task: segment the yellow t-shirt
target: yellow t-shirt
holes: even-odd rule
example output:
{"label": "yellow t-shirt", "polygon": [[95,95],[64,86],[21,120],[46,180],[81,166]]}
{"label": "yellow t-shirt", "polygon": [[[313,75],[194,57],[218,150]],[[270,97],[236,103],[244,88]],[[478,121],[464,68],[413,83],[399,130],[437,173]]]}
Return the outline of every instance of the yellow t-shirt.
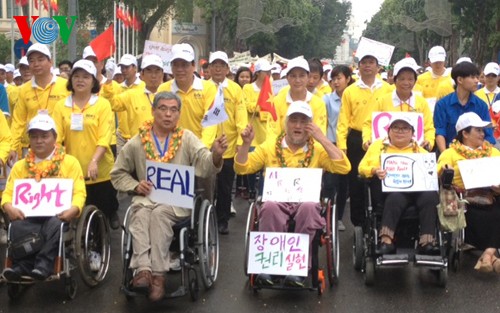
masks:
{"label": "yellow t-shirt", "polygon": [[418,76],[417,81],[417,85],[419,85],[422,90],[423,94],[422,94],[424,98],[437,98],[437,91],[439,84],[443,81],[449,81],[450,77],[449,71],[445,71],[444,75],[438,77],[434,77],[431,71],[428,71]]}
{"label": "yellow t-shirt", "polygon": [[6,87],[6,92],[8,97],[9,109],[10,114],[12,115],[14,111],[15,106],[17,103],[19,95],[19,87],[18,87],[14,85],[7,84]]}
{"label": "yellow t-shirt", "polygon": [[[110,172],[114,163],[114,158],[109,146],[112,133],[112,125],[113,121],[111,107],[108,101],[102,97],[93,95],[90,99],[88,104],[81,110],[78,106],[74,106],[71,96],[58,102],[55,108],[52,116],[56,124],[57,132],[57,143],[64,143],[67,153],[72,155],[77,158],[80,163],[84,175],[87,175],[89,165],[98,145],[107,149],[98,164],[98,176],[96,180],[88,180],[86,184],[92,184],[105,181],[110,180]],[[72,114],[83,114],[83,130],[71,130],[71,122]]]}
{"label": "yellow t-shirt", "polygon": [[440,82],[437,88],[436,95],[436,100],[438,100],[446,96],[455,91],[454,86],[455,85],[453,80],[450,78],[446,79],[448,80],[444,80]]}
{"label": "yellow t-shirt", "polygon": [[19,87],[19,94],[18,101],[14,109],[12,123],[11,127],[12,135],[11,150],[16,151],[21,147],[28,147],[29,141],[27,134],[27,125],[31,119],[37,115],[40,110],[46,110],[50,116],[52,114],[55,104],[60,100],[65,98],[71,94],[66,88],[67,80],[63,78],[53,75],[52,81],[44,88],[39,87],[36,83],[34,78],[30,81],[25,83]]}
{"label": "yellow t-shirt", "polygon": [[322,98],[323,97],[318,94],[321,93],[321,95],[328,95],[332,93],[333,92],[332,89],[328,83],[322,79],[322,83],[321,86],[317,87],[316,89],[319,93],[316,95],[319,96]]}
{"label": "yellow t-shirt", "polygon": [[500,93],[500,87],[496,87],[496,89],[492,92],[491,92],[484,87],[475,92],[476,97],[477,96],[485,102],[488,106],[489,109],[493,103],[496,96],[496,95]]}
{"label": "yellow t-shirt", "polygon": [[9,154],[11,145],[11,131],[9,127],[8,123],[4,114],[0,114],[0,159],[5,165]]}
{"label": "yellow t-shirt", "polygon": [[126,113],[128,129],[130,137],[134,136],[139,133],[139,128],[143,125],[145,121],[153,119],[152,112],[152,105],[155,94],[150,92],[144,88],[143,90],[136,89],[132,89],[121,93],[112,98],[112,110],[119,113],[124,112]]}

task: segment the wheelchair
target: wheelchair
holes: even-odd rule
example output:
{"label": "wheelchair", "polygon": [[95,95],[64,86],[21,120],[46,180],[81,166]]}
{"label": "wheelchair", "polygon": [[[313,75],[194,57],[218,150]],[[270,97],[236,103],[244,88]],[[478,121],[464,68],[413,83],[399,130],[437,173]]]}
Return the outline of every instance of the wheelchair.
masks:
{"label": "wheelchair", "polygon": [[[244,270],[249,279],[249,286],[255,293],[261,289],[296,290],[304,290],[317,291],[320,296],[326,289],[326,283],[325,272],[323,268],[319,266],[319,247],[325,247],[326,257],[326,264],[329,286],[332,287],[338,281],[339,273],[339,239],[336,207],[333,200],[326,198],[321,201],[321,209],[320,214],[326,220],[326,225],[323,229],[317,230],[312,242],[312,258],[310,274],[306,281],[306,286],[303,288],[286,286],[283,279],[279,284],[271,286],[266,286],[258,284],[256,280],[257,274],[248,274],[249,243],[250,233],[258,230],[259,221],[258,214],[259,209],[262,203],[262,199],[260,195],[256,201],[251,203],[249,209],[246,223],[245,240],[245,247]],[[289,219],[288,228],[289,232],[293,232],[294,226],[294,221]]]}
{"label": "wheelchair", "polygon": [[[206,290],[210,289],[217,279],[219,262],[219,239],[216,213],[215,208],[208,200],[204,199],[198,194],[194,199],[194,208],[192,214],[188,217],[174,225],[174,238],[172,242],[170,250],[177,250],[179,253],[181,269],[181,284],[175,291],[171,292],[166,291],[165,298],[174,298],[184,296],[189,292],[192,301],[196,301],[199,296],[199,275]],[[129,231],[129,227],[131,211],[131,207],[129,207],[124,217],[121,244],[121,249],[123,265],[123,275],[120,289],[124,293],[127,300],[131,300],[135,297],[140,296],[148,296],[144,291],[134,290],[132,283],[135,272],[130,267],[131,258],[133,253],[132,237]]]}
{"label": "wheelchair", "polygon": [[[365,181],[368,201],[365,211],[365,222],[363,226],[355,226],[354,229],[352,257],[354,269],[363,272],[365,285],[370,286],[374,285],[376,273],[377,269],[403,267],[412,263],[417,267],[423,267],[429,269],[436,274],[438,285],[442,287],[446,287],[448,276],[448,268],[449,256],[454,254],[453,246],[450,242],[452,238],[450,234],[441,229],[438,221],[435,229],[435,236],[439,250],[439,254],[433,255],[424,255],[416,253],[419,239],[419,225],[418,212],[416,206],[410,206],[402,216],[395,231],[395,238],[396,252],[393,254],[382,254],[378,251],[379,231],[381,224],[383,205],[377,196],[381,195],[381,186],[380,181],[375,181],[376,177],[369,182]],[[454,237],[454,244],[459,245],[459,237]]]}
{"label": "wheelchair", "polygon": [[[64,283],[66,295],[71,300],[76,297],[78,287],[75,270],[78,270],[80,277],[87,286],[92,288],[100,284],[106,277],[109,268],[111,248],[110,227],[106,217],[103,212],[93,205],[88,205],[84,207],[79,218],[69,223],[61,222],[58,254],[54,263],[54,273],[44,281],[48,282],[62,280]],[[38,282],[34,280],[8,281],[1,277],[0,282],[6,283],[9,298],[13,300],[18,299],[22,294],[25,288]],[[6,221],[8,240],[4,268],[11,267],[13,263],[10,250],[12,244],[10,230],[10,224],[6,215],[2,212],[3,216]],[[91,268],[92,257],[96,258],[99,264],[98,268]],[[95,257],[98,253],[99,258]]]}

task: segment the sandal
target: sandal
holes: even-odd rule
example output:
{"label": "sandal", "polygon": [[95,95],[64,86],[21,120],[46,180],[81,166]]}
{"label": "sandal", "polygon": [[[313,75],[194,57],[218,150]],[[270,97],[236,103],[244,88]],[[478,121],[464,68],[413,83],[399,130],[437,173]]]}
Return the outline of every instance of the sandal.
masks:
{"label": "sandal", "polygon": [[[476,264],[474,268],[476,270],[484,273],[493,272],[493,263],[491,260],[492,256],[487,254],[483,254],[485,255],[482,255]],[[496,266],[499,266],[499,271],[500,269],[500,263]],[[486,256],[489,256],[489,258],[486,258]]]}

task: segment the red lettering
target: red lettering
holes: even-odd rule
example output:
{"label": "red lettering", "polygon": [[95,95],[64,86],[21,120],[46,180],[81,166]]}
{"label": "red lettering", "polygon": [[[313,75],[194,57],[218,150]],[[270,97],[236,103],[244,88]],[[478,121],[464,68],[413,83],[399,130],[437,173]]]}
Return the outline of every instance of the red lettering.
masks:
{"label": "red lettering", "polygon": [[[29,44],[28,43],[31,37],[32,32],[28,22],[28,16],[13,16],[16,21],[20,32],[22,36],[23,40],[25,44]],[[32,24],[37,20],[39,16],[31,16],[32,20]]]}

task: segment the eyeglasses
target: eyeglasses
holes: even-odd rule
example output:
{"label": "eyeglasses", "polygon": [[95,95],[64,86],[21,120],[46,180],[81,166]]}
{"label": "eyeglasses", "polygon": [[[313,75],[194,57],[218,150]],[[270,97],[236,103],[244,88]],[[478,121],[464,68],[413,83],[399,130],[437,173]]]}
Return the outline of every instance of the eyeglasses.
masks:
{"label": "eyeglasses", "polygon": [[175,107],[161,106],[160,106],[157,108],[160,112],[165,113],[168,111],[171,113],[178,113],[180,111],[179,108]]}
{"label": "eyeglasses", "polygon": [[396,126],[389,128],[395,132],[403,133],[407,133],[411,131],[412,129],[411,127],[405,126],[401,127]]}

